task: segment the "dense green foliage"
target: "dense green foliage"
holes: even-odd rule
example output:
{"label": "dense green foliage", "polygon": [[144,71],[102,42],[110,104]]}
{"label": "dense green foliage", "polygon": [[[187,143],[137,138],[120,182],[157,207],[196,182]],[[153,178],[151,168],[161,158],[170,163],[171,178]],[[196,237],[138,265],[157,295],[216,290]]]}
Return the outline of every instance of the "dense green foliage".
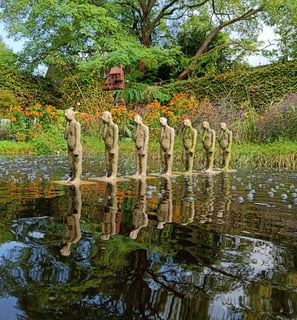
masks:
{"label": "dense green foliage", "polygon": [[273,27],[280,36],[278,43],[280,59],[295,58],[296,46],[293,36],[297,23],[295,0],[255,0],[251,1],[239,0],[228,1],[218,0],[183,1],[173,0],[159,2],[155,0],[109,1],[70,0],[64,1],[0,0],[0,18],[5,24],[9,33],[16,38],[25,38],[26,42],[20,61],[29,69],[42,63],[52,66],[52,75],[58,81],[71,74],[78,74],[85,80],[100,78],[113,66],[122,63],[125,69],[126,76],[129,81],[136,82],[142,81],[153,84],[161,80],[166,80],[174,78],[183,79],[224,69],[242,62],[242,57],[252,51],[263,51],[256,38],[264,23]]}
{"label": "dense green foliage", "polygon": [[187,92],[198,97],[208,97],[212,103],[216,103],[220,102],[237,106],[238,110],[243,109],[247,106],[262,110],[276,102],[280,101],[287,96],[288,93],[297,91],[297,66],[295,62],[288,62],[286,63],[278,63],[261,67],[235,70],[228,72],[216,75],[207,76],[186,81],[177,82],[163,86],[163,92],[169,94],[183,92]]}

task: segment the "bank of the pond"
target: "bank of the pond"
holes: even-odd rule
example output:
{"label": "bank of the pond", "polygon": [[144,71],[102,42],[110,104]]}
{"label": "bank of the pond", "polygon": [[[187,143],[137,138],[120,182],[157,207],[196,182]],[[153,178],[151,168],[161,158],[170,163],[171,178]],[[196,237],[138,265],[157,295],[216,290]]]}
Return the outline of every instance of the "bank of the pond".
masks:
{"label": "bank of the pond", "polygon": [[[273,143],[265,144],[245,143],[233,145],[232,158],[232,167],[247,167],[270,168],[276,168],[292,170],[297,170],[297,142],[293,141],[278,141]],[[32,143],[5,141],[0,141],[0,155],[5,156],[30,155],[35,155],[46,154],[39,152],[40,148]],[[104,154],[104,144],[102,140],[95,137],[84,137],[82,143],[83,143],[84,155],[88,155],[95,156]],[[120,141],[119,146],[120,157],[133,158],[134,156],[134,145],[132,141]],[[159,143],[151,141],[149,147],[149,160],[159,160]],[[175,160],[180,161],[182,157],[182,147],[180,139],[177,138],[175,146]],[[202,165],[203,159],[203,153],[202,146],[198,143],[196,155],[196,164]],[[66,154],[66,151],[56,150],[52,153],[59,154]],[[216,158],[218,159],[218,149]]]}

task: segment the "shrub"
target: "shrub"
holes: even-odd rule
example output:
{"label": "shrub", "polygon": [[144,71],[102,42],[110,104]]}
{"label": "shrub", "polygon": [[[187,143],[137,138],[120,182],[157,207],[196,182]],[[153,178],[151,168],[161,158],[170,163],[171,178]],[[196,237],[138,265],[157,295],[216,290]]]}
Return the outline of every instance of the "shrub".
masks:
{"label": "shrub", "polygon": [[25,109],[20,106],[11,106],[8,110],[7,116],[11,119],[11,133],[16,141],[30,141],[34,137],[42,133],[43,131],[48,129],[51,124],[57,124],[57,116],[55,108],[47,105],[43,106],[39,104],[34,105]]}

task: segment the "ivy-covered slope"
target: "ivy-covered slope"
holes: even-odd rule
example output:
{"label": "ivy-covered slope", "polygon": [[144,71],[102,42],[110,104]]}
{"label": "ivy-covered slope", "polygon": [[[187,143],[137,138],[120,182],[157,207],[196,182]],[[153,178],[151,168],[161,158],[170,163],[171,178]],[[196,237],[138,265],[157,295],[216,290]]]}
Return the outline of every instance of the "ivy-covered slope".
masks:
{"label": "ivy-covered slope", "polygon": [[206,76],[206,77],[176,82],[164,86],[163,89],[168,94],[183,92],[189,93],[199,97],[209,97],[211,102],[220,102],[221,100],[230,101],[238,106],[247,105],[259,109],[276,102],[280,101],[289,94],[297,91],[297,63],[293,62],[280,63],[254,68],[238,70],[214,76]]}

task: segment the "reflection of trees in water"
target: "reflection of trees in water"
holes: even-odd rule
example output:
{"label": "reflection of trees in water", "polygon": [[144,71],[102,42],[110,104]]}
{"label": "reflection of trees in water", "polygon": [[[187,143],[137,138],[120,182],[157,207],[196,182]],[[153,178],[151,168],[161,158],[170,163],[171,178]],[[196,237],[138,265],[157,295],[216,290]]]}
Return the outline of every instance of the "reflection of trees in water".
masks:
{"label": "reflection of trees in water", "polygon": [[[142,229],[141,234],[150,234],[150,229],[163,235],[166,228],[171,230],[160,242],[140,243],[120,235],[105,243],[104,249],[100,248],[101,241],[92,233],[83,231],[83,236],[69,257],[61,257],[58,248],[63,232],[62,225],[48,217],[20,219],[13,222],[12,231],[15,242],[0,245],[0,271],[2,278],[0,282],[1,293],[18,297],[23,310],[26,310],[30,318],[39,317],[55,318],[58,309],[60,319],[68,319],[72,316],[84,319],[209,319],[261,319],[268,318],[293,319],[297,318],[297,271],[297,254],[294,247],[277,246],[271,242],[262,240],[216,232],[221,227],[215,225],[215,218],[226,220],[230,204],[230,181],[220,174],[212,180],[214,197],[210,206],[207,202],[211,197],[211,182],[203,177],[199,181],[200,192],[194,192],[197,204],[201,201],[203,213],[211,212],[212,224],[206,226],[195,222],[185,225],[169,224],[160,232],[156,228],[156,220],[153,227],[148,226]],[[167,183],[165,178],[161,187],[161,196],[158,207],[160,220],[170,222],[170,209],[177,199],[181,202],[191,195],[190,180],[179,184]],[[108,214],[110,207],[119,207],[119,197],[116,197],[116,205],[111,201],[112,195],[118,192],[107,185],[105,197],[100,194]],[[135,196],[134,205],[143,211],[145,200],[142,196],[144,185],[139,186],[139,197]],[[30,235],[35,232],[43,232],[50,229],[49,237],[38,239]],[[106,216],[107,229],[117,230],[117,212],[113,226],[109,226],[111,216]],[[93,225],[84,218],[82,230],[92,230]],[[135,227],[144,225],[145,217],[140,215],[139,224],[135,218]],[[98,198],[98,194],[93,194],[93,204]],[[269,215],[275,209],[265,209]],[[223,217],[216,217],[221,209]],[[263,209],[256,214],[263,215]],[[256,222],[253,227],[258,231]],[[185,210],[186,203],[181,206]],[[179,198],[183,193],[183,199]]]}
{"label": "reflection of trees in water", "polygon": [[[186,230],[191,230],[190,225],[186,226],[175,225],[170,241],[170,246],[176,254],[166,254],[166,246],[163,253],[149,250],[147,246],[122,236],[116,237],[98,254],[94,254],[94,238],[85,239],[93,250],[87,251],[77,259],[72,256],[64,258],[57,251],[51,251],[44,245],[36,245],[36,241],[23,245],[16,243],[6,250],[5,258],[0,255],[0,271],[4,281],[0,283],[1,291],[19,297],[24,310],[34,310],[45,315],[54,315],[56,310],[60,310],[60,319],[66,319],[71,313],[84,318],[91,317],[111,317],[115,319],[138,319],[142,318],[153,319],[206,319],[210,313],[214,319],[237,319],[241,312],[246,318],[252,310],[268,315],[272,313],[289,316],[289,312],[296,316],[297,304],[296,281],[297,255],[293,247],[291,251],[281,247],[276,247],[271,242],[221,235],[217,235],[216,245],[211,245],[211,241],[204,238],[201,229],[191,247],[182,243]],[[39,221],[36,219],[28,224],[30,228]],[[191,256],[184,251],[186,246]],[[219,243],[223,249],[218,249]]]}

